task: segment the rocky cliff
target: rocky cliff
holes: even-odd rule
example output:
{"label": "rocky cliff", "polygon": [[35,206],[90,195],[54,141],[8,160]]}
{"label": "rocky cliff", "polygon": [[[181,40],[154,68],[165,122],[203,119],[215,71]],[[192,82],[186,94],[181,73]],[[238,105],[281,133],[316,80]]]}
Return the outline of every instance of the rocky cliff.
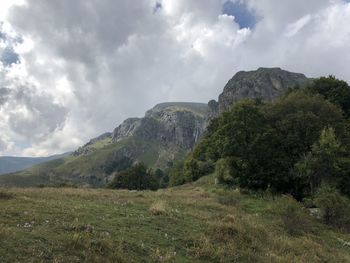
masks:
{"label": "rocky cliff", "polygon": [[305,85],[309,80],[305,75],[298,73],[294,73],[283,70],[279,68],[260,68],[255,71],[241,71],[234,75],[225,86],[223,92],[219,97],[218,101],[213,100],[208,103],[209,111],[208,113],[209,119],[217,117],[221,113],[229,109],[234,103],[243,99],[260,99],[263,101],[271,101],[277,97],[282,95],[290,88]]}
{"label": "rocky cliff", "polygon": [[112,141],[117,142],[131,136],[135,135],[146,140],[155,140],[165,144],[172,143],[185,149],[191,149],[204,131],[206,127],[206,118],[207,108],[205,104],[197,103],[163,103],[157,105],[152,109],[146,112],[145,117],[141,119],[134,118],[128,119],[115,129],[112,136]]}
{"label": "rocky cliff", "polygon": [[200,103],[184,103],[177,102],[173,103],[162,103],[147,111],[143,118],[130,118],[126,120],[111,133],[106,133],[98,137],[93,139],[88,143],[74,152],[74,156],[86,155],[103,146],[112,143],[117,143],[134,136],[142,140],[151,141],[155,141],[163,145],[175,145],[185,150],[188,150],[192,149],[206,128],[207,105]]}

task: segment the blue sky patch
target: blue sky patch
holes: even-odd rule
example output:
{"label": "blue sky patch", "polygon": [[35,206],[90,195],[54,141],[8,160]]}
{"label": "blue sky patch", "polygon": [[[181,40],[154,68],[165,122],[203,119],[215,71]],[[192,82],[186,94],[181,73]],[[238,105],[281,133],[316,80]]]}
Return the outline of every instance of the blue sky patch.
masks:
{"label": "blue sky patch", "polygon": [[16,53],[15,52],[12,47],[6,47],[3,51],[1,55],[0,60],[5,66],[11,66],[11,64],[18,64],[20,61],[19,55]]}
{"label": "blue sky patch", "polygon": [[222,13],[225,14],[230,15],[235,17],[235,21],[239,24],[240,28],[253,28],[257,22],[257,17],[247,8],[246,4],[238,0],[234,1],[227,1],[224,3]]}

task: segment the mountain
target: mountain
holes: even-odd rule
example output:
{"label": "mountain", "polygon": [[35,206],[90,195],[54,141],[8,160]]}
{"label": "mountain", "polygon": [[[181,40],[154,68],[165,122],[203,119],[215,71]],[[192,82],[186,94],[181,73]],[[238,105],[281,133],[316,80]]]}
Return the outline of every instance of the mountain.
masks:
{"label": "mountain", "polygon": [[50,156],[48,157],[40,157],[36,158],[28,157],[14,157],[8,156],[0,157],[0,175],[17,172],[23,170],[27,169],[35,165],[46,162],[65,157],[71,154],[72,153],[65,153],[63,154]]}
{"label": "mountain", "polygon": [[209,118],[211,119],[219,116],[219,114],[229,109],[234,103],[243,99],[260,99],[267,102],[271,101],[287,92],[291,88],[304,85],[311,80],[304,75],[299,73],[294,73],[283,70],[279,68],[259,68],[258,70],[252,71],[241,71],[235,74],[225,86],[223,91],[219,97],[218,101],[212,100],[208,103],[209,109]]}
{"label": "mountain", "polygon": [[170,167],[176,160],[183,159],[194,146],[205,131],[209,120],[216,117],[221,113],[227,110],[237,101],[248,98],[270,101],[287,92],[289,88],[304,85],[311,80],[302,74],[289,72],[278,68],[260,68],[255,71],[239,72],[228,82],[219,98],[218,102],[212,100],[208,104],[175,102],[158,104],[147,112],[143,118],[130,118],[126,120],[113,131],[100,135],[75,151],[72,156],[37,165],[25,171],[0,178],[0,185],[17,185],[28,186],[42,184],[54,184],[67,182],[97,186],[103,186],[112,179],[115,174],[129,167],[136,162],[142,161],[152,168],[165,170]]}
{"label": "mountain", "polygon": [[75,151],[71,156],[38,165],[19,173],[0,177],[0,185],[31,186],[41,184],[56,184],[69,182],[81,185],[83,184],[95,186],[104,185],[118,172],[140,161],[146,163],[149,167],[165,169],[171,166],[173,162],[184,157],[194,146],[204,131],[207,125],[207,105],[200,103],[175,103],[158,104],[147,112],[143,118],[131,118],[126,120],[111,133],[106,133],[92,140]]}

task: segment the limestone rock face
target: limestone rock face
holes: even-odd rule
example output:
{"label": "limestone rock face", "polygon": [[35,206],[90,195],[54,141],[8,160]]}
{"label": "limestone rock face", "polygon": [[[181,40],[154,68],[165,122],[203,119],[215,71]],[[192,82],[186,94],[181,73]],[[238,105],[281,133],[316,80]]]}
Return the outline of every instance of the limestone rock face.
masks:
{"label": "limestone rock face", "polygon": [[81,156],[88,155],[102,148],[111,144],[116,144],[128,138],[133,139],[137,139],[139,143],[135,145],[133,140],[127,143],[116,152],[114,153],[116,156],[113,160],[120,156],[127,157],[137,161],[137,156],[141,156],[147,152],[145,145],[151,145],[158,149],[150,155],[158,155],[156,163],[161,165],[166,162],[175,158],[179,152],[185,152],[193,148],[196,143],[205,130],[207,125],[207,105],[200,103],[178,103],[163,103],[158,105],[146,112],[145,117],[141,118],[130,118],[126,120],[121,124],[111,133],[106,133],[92,140],[74,152],[73,156]]}
{"label": "limestone rock face", "polygon": [[123,123],[117,127],[111,135],[112,137],[113,142],[117,142],[127,137],[132,136],[134,135],[135,131],[139,128],[141,123],[141,119],[137,118],[130,118],[126,120]]}
{"label": "limestone rock face", "polygon": [[128,119],[115,129],[112,136],[112,141],[117,142],[131,136],[135,135],[145,140],[154,140],[163,143],[163,144],[170,143],[176,144],[184,149],[191,149],[204,131],[206,127],[206,119],[207,107],[205,104],[197,103],[163,103],[157,105],[146,113],[144,118],[140,119]]}
{"label": "limestone rock face", "polygon": [[282,95],[290,88],[305,85],[309,80],[305,75],[298,73],[294,73],[283,70],[279,68],[260,68],[255,71],[242,71],[237,73],[226,85],[223,92],[219,97],[218,102],[214,101],[210,101],[208,104],[209,110],[208,115],[209,119],[215,118],[221,113],[228,110],[237,102],[243,99],[260,99],[263,101],[269,102]]}

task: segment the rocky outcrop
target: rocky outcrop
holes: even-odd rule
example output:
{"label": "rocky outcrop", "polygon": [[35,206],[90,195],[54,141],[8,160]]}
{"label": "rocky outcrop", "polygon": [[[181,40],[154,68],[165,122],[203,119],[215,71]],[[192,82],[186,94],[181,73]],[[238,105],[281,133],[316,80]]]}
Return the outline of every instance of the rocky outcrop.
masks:
{"label": "rocky outcrop", "polygon": [[[186,151],[192,149],[206,128],[207,118],[207,105],[200,103],[163,103],[158,105],[146,112],[145,117],[141,118],[130,118],[126,120],[111,133],[106,133],[92,140],[74,152],[74,156],[88,155],[106,145],[113,143],[117,143],[131,137],[135,137],[142,141],[148,142],[153,141],[163,146],[170,151],[176,146]],[[132,149],[133,152],[137,151],[137,154],[128,154],[134,157],[142,152],[142,148],[137,149]],[[132,147],[122,147],[130,152]]]}
{"label": "rocky outcrop", "polygon": [[197,103],[163,103],[157,105],[146,113],[144,118],[140,119],[136,118],[126,120],[114,130],[112,137],[113,142],[117,142],[121,140],[134,135],[145,140],[154,140],[164,144],[171,143],[175,144],[185,149],[191,149],[204,131],[206,127],[206,119],[207,107],[205,104]]}
{"label": "rocky outcrop", "polygon": [[112,141],[114,142],[118,142],[121,140],[134,135],[135,133],[135,131],[137,131],[141,124],[141,119],[139,118],[130,118],[126,120],[123,123],[117,127],[111,135],[112,137]]}
{"label": "rocky outcrop", "polygon": [[286,71],[279,68],[260,68],[255,71],[242,71],[237,73],[226,85],[223,92],[219,97],[218,103],[214,99],[208,103],[209,110],[208,115],[209,119],[215,118],[221,113],[228,110],[237,102],[243,99],[260,99],[263,101],[270,101],[282,95],[290,88],[305,85],[309,80],[305,75]]}
{"label": "rocky outcrop", "polygon": [[83,146],[78,148],[77,150],[72,153],[73,156],[86,155],[92,152],[93,150],[94,149],[90,146],[94,145],[94,144],[106,139],[111,138],[112,133],[108,132],[97,137],[92,139],[87,143]]}

